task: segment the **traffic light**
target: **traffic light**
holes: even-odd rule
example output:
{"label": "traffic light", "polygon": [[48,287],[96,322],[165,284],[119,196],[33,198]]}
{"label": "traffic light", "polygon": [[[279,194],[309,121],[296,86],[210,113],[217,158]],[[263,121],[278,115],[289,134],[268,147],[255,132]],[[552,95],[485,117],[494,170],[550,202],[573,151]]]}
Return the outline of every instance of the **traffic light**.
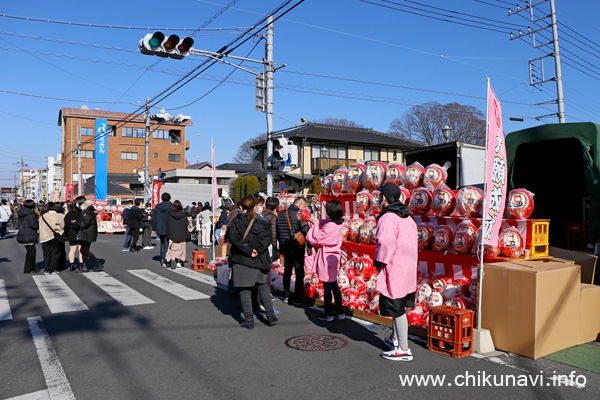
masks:
{"label": "traffic light", "polygon": [[165,123],[169,121],[172,118],[171,115],[165,112],[160,112],[162,113],[152,114],[149,116],[150,120],[155,121],[158,123]]}
{"label": "traffic light", "polygon": [[190,50],[194,44],[194,40],[190,37],[186,37],[182,39],[177,35],[173,34],[167,37],[161,32],[156,32],[153,34],[147,34],[140,41],[138,46],[141,53],[149,55],[156,55],[162,57],[169,57],[177,59],[181,59],[188,55]]}
{"label": "traffic light", "polygon": [[298,166],[298,147],[291,141],[285,138],[278,138],[273,141],[274,145],[273,154],[271,161],[271,165],[273,168],[289,170],[297,166]]}

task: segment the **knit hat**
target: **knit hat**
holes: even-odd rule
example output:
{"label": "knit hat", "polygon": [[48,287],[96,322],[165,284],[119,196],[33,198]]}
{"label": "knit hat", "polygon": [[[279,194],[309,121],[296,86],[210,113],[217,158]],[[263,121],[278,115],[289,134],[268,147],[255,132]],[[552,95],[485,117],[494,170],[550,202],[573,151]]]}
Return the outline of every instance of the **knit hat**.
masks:
{"label": "knit hat", "polygon": [[400,198],[401,192],[399,186],[393,183],[389,182],[386,182],[380,190],[381,194],[386,198],[389,203],[392,203],[396,201]]}

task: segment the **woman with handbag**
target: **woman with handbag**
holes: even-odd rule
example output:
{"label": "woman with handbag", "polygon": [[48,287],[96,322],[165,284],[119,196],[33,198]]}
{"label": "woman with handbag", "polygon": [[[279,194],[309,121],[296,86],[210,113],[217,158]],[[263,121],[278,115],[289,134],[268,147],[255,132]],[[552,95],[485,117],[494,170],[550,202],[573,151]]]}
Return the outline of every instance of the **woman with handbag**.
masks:
{"label": "woman with handbag", "polygon": [[60,272],[59,268],[59,263],[61,252],[61,246],[64,246],[64,219],[62,215],[57,212],[59,207],[57,203],[49,202],[47,206],[48,211],[41,216],[41,223],[39,228],[40,238],[40,242],[42,246],[45,267],[44,274],[51,274],[54,272]]}
{"label": "woman with handbag", "polygon": [[19,208],[18,213],[17,227],[18,231],[16,238],[17,242],[23,244],[26,250],[26,255],[24,265],[24,273],[36,273],[37,271],[35,267],[36,263],[36,246],[38,239],[39,222],[37,213],[35,211],[35,202],[30,199],[24,201],[23,206]]}
{"label": "woman with handbag", "polygon": [[[166,235],[169,242],[168,249],[165,257],[166,261],[165,267],[173,269],[177,267],[181,267],[186,258],[186,240],[188,233],[188,219],[181,203],[179,200],[174,200],[171,211],[167,214],[166,227]],[[171,260],[176,260],[176,265],[171,264]]]}
{"label": "woman with handbag", "polygon": [[84,200],[81,206],[81,211],[79,215],[79,230],[76,236],[77,241],[81,243],[80,251],[83,257],[83,263],[81,266],[81,272],[87,272],[88,270],[86,263],[88,257],[93,261],[95,266],[94,271],[99,272],[105,269],[103,265],[90,250],[91,243],[96,241],[98,232],[97,227],[97,222],[95,214],[95,209],[90,200],[85,200],[85,197],[81,196],[75,200],[78,205],[82,201],[77,199],[83,198]]}
{"label": "woman with handbag", "polygon": [[[64,218],[64,230],[66,239],[69,244],[69,253],[68,258],[70,271],[78,271],[80,266],[83,265],[83,260],[80,248],[82,242],[78,242],[76,237],[79,230],[78,220],[80,211],[75,202],[73,202],[68,204],[68,211]],[[75,256],[77,252],[79,266],[75,263]]]}
{"label": "woman with handbag", "polygon": [[252,303],[252,289],[256,286],[266,311],[268,325],[273,326],[279,321],[274,313],[272,300],[267,285],[267,277],[271,267],[268,248],[272,243],[271,223],[258,213],[256,202],[252,196],[246,196],[239,203],[243,211],[232,221],[228,231],[231,248],[230,255],[232,263],[234,286],[240,290],[240,296],[244,317],[241,327],[249,329],[254,329],[254,319]]}

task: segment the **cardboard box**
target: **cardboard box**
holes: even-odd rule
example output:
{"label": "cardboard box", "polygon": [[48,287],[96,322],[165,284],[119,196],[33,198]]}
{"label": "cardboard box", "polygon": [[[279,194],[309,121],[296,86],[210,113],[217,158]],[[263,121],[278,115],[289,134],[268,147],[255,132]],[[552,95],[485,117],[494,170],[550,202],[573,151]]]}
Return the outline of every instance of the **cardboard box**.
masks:
{"label": "cardboard box", "polygon": [[600,308],[600,286],[597,286],[589,284],[581,284],[580,288],[581,314],[581,323],[580,344],[586,343],[594,341],[598,338],[600,331],[600,314],[598,311]]}
{"label": "cardboard box", "polygon": [[581,266],[581,283],[594,284],[594,279],[596,263],[598,257],[585,252],[568,250],[550,246],[549,249],[549,254],[552,256],[570,260]]}
{"label": "cardboard box", "polygon": [[222,256],[226,256],[227,254],[227,246],[225,246],[217,245],[215,251],[216,252],[215,257]]}
{"label": "cardboard box", "polygon": [[580,321],[580,269],[579,265],[556,262],[543,262],[535,266],[524,266],[513,262],[485,263],[482,293],[482,328],[490,330],[494,344],[497,349],[536,359],[557,351],[579,344],[580,336],[580,324],[573,321]]}

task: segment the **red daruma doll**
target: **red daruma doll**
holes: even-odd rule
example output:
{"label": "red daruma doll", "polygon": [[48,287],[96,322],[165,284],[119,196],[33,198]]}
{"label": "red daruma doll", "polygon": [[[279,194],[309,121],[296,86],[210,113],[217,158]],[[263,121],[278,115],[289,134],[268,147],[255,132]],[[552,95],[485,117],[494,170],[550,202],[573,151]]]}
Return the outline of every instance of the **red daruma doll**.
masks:
{"label": "red daruma doll", "polygon": [[445,251],[449,249],[453,242],[454,237],[454,233],[453,229],[449,226],[445,225],[440,225],[435,228],[433,236],[432,250],[437,251]]}
{"label": "red daruma doll", "polygon": [[401,185],[401,178],[406,169],[406,168],[403,164],[397,163],[388,163],[387,169],[385,183],[389,182],[393,183],[397,185]]}
{"label": "red daruma doll", "polygon": [[423,181],[423,186],[430,191],[434,191],[441,184],[446,182],[447,176],[447,170],[451,164],[450,162],[446,162],[443,167],[442,167],[435,163],[430,165],[425,169]]}
{"label": "red daruma doll", "polygon": [[457,215],[472,218],[478,218],[482,216],[483,193],[481,189],[471,186],[467,186],[459,190],[457,197],[456,206],[455,210]]}
{"label": "red daruma doll", "polygon": [[362,188],[362,184],[363,174],[366,169],[365,165],[361,163],[355,163],[349,166],[347,175],[348,189],[351,193],[358,193]]}
{"label": "red daruma doll", "polygon": [[372,196],[371,193],[366,190],[363,190],[357,194],[356,201],[356,206],[355,208],[356,212],[361,213],[361,214],[367,211],[367,210],[370,206]]}
{"label": "red daruma doll", "polygon": [[431,207],[432,199],[431,193],[427,189],[419,187],[413,190],[408,207],[410,212],[415,215],[425,215],[429,213]]}
{"label": "red daruma doll", "polygon": [[474,237],[477,230],[476,226],[472,222],[468,221],[463,221],[457,225],[456,232],[453,243],[453,247],[455,251],[459,254],[470,254],[474,241]]}
{"label": "red daruma doll", "polygon": [[420,251],[429,249],[433,240],[434,226],[428,223],[417,223],[418,245],[418,250]]}
{"label": "red daruma doll", "polygon": [[372,193],[371,201],[371,205],[370,210],[369,208],[370,213],[377,214],[381,213],[380,200],[381,202],[381,194],[379,190],[374,190]]}
{"label": "red daruma doll", "polygon": [[530,217],[533,211],[534,207],[533,193],[525,189],[514,189],[509,193],[506,206],[506,212],[511,218],[516,219],[526,219]]}
{"label": "red daruma doll", "polygon": [[512,227],[508,227],[500,232],[499,238],[500,248],[501,253],[505,256],[512,259],[520,257],[524,252],[524,242],[522,237],[520,233],[516,228]]}
{"label": "red daruma doll", "polygon": [[333,177],[331,181],[331,190],[334,195],[338,195],[348,191],[347,184],[347,179],[346,181],[348,169],[343,165],[342,167],[334,172]]}
{"label": "red daruma doll", "polygon": [[403,186],[400,186],[401,193],[400,197],[400,201],[405,205],[408,205],[411,197],[411,192]]}
{"label": "red daruma doll", "polygon": [[349,224],[349,231],[348,240],[355,242],[359,242],[359,238],[360,228],[362,225],[364,221],[359,218],[355,218],[357,219],[352,219]]}
{"label": "red daruma doll", "polygon": [[444,182],[437,187],[433,196],[432,204],[431,208],[436,216],[447,216],[451,214],[454,210],[456,205],[456,195]]}
{"label": "red daruma doll", "polygon": [[401,178],[401,182],[404,187],[409,190],[412,191],[419,187],[423,185],[424,174],[425,170],[423,166],[419,162],[415,162],[406,168],[404,173]]}
{"label": "red daruma doll", "polygon": [[332,182],[333,174],[330,174],[325,178],[323,187],[325,192],[325,193],[330,194],[332,193],[331,182]]}
{"label": "red daruma doll", "polygon": [[376,161],[371,161],[367,163],[366,169],[363,175],[363,187],[370,191],[372,191],[382,186],[386,176],[386,167],[384,163]]}
{"label": "red daruma doll", "polygon": [[[482,229],[479,227],[475,234],[473,246],[471,252],[472,254],[477,255],[480,253],[480,248],[482,241]],[[493,246],[485,245],[483,252],[483,258],[492,257],[496,257],[501,253],[499,245]]]}
{"label": "red daruma doll", "polygon": [[303,209],[296,213],[296,215],[297,219],[302,222],[308,222],[312,217],[310,210],[306,209]]}

